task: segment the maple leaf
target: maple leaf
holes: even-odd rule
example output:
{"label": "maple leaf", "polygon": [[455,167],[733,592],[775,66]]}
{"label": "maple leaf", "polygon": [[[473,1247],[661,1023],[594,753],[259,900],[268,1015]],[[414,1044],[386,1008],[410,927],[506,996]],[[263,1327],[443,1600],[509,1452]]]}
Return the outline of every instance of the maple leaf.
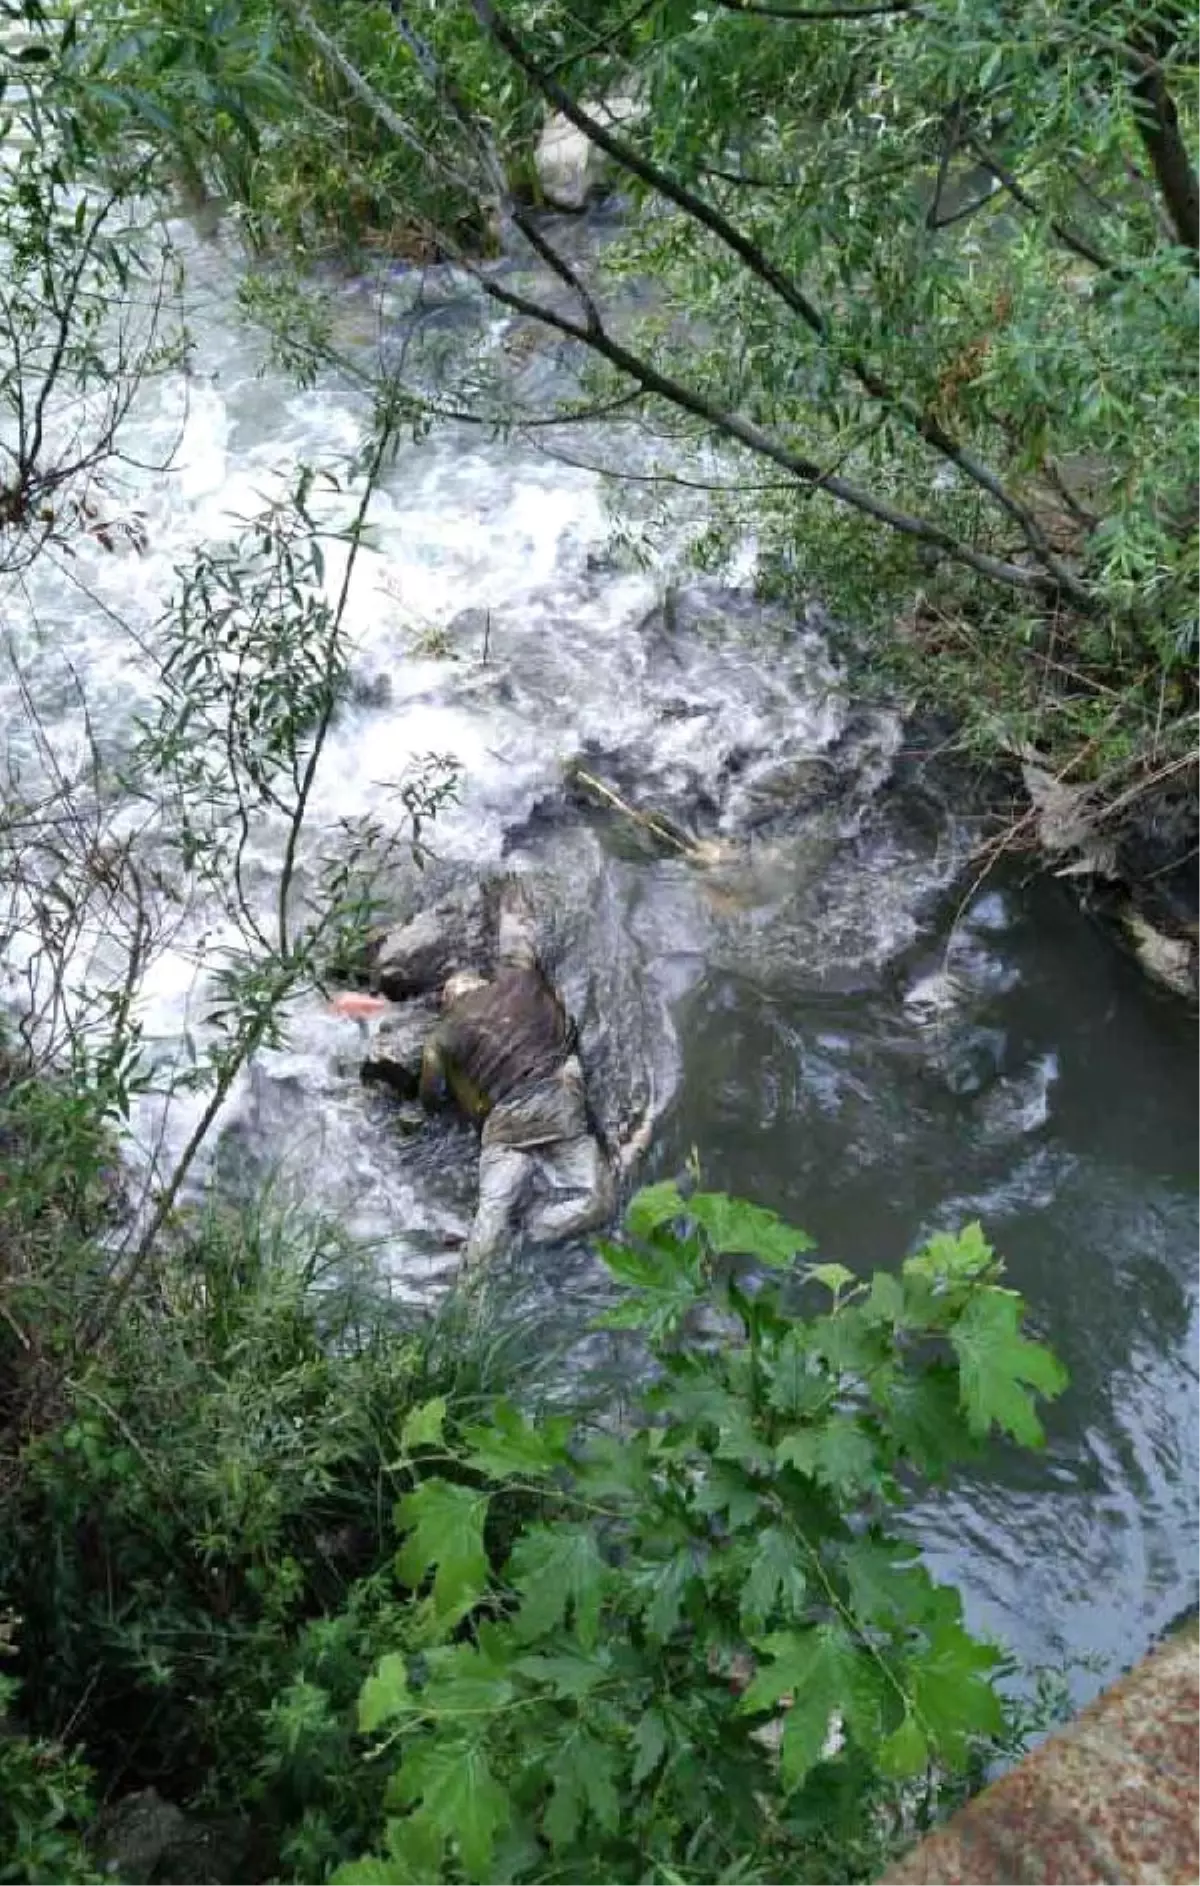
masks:
{"label": "maple leaf", "polygon": [[1047,1397],[1057,1396],[1067,1384],[1066,1372],[1049,1349],[1020,1335],[1022,1307],[1018,1298],[1006,1291],[988,1286],[972,1297],[948,1333],[959,1362],[960,1397],[971,1433],[983,1437],[994,1424],[1026,1446],[1042,1445],[1044,1436],[1030,1388]]}
{"label": "maple leaf", "polygon": [[839,1495],[852,1496],[875,1485],[879,1478],[875,1446],[871,1437],[853,1416],[836,1414],[821,1424],[797,1430],[782,1437],[775,1449],[776,1464],[793,1466]]}
{"label": "maple leaf", "polygon": [[399,1577],[416,1589],[436,1565],[432,1599],[440,1616],[465,1610],[487,1586],[489,1565],[484,1547],[484,1526],[489,1502],[487,1494],[432,1478],[398,1501],[396,1511],[398,1526],[409,1534],[396,1558]]}
{"label": "maple leaf", "polygon": [[773,1212],[721,1193],[696,1193],[686,1203],[687,1214],[704,1229],[716,1253],[749,1256],[770,1267],[781,1268],[789,1265],[797,1254],[813,1248],[812,1241],[806,1234],[788,1225]]}
{"label": "maple leaf", "polygon": [[759,1535],[740,1597],[740,1617],[747,1631],[761,1630],[777,1605],[794,1616],[803,1608],[806,1591],[806,1583],[802,1561],[794,1539],[779,1527],[768,1527]]}
{"label": "maple leaf", "polygon": [[998,1650],[974,1638],[959,1625],[948,1621],[938,1624],[930,1634],[928,1648],[907,1660],[901,1673],[911,1691],[912,1711],[940,1754],[953,1763],[962,1763],[972,1736],[997,1736],[1005,1725],[1002,1704],[988,1677],[1002,1659]]}
{"label": "maple leaf", "polygon": [[554,1528],[540,1527],[526,1534],[514,1548],[509,1573],[523,1602],[513,1624],[519,1640],[527,1642],[550,1633],[565,1621],[568,1607],[573,1607],[575,1631],[584,1650],[591,1650],[597,1642],[602,1598],[609,1573],[590,1528],[585,1525],[560,1525]]}
{"label": "maple leaf", "polygon": [[509,1795],[493,1776],[481,1741],[425,1740],[406,1754],[392,1785],[398,1800],[420,1805],[422,1818],[456,1843],[464,1869],[471,1880],[483,1882],[489,1878],[496,1833],[509,1822]]}
{"label": "maple leaf", "polygon": [[399,1714],[414,1707],[414,1699],[409,1689],[405,1656],[400,1653],[389,1653],[382,1658],[371,1676],[363,1683],[358,1702],[358,1726],[361,1733],[370,1733]]}
{"label": "maple leaf", "polygon": [[862,1668],[865,1656],[839,1625],[821,1624],[802,1632],[779,1633],[767,1638],[759,1648],[772,1659],[770,1666],[757,1672],[741,1700],[740,1710],[750,1714],[771,1707],[787,1694],[792,1700],[786,1716],[781,1751],[781,1771],[786,1788],[796,1789],[826,1750],[832,1718],[862,1691],[864,1681],[871,1681]]}

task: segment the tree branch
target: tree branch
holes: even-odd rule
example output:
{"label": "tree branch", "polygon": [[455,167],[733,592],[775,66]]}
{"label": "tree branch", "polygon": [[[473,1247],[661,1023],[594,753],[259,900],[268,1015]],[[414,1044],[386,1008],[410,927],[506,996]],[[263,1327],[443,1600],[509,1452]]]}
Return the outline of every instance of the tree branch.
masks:
{"label": "tree branch", "polygon": [[[1022,208],[1037,217],[1043,214],[1040,206],[1023,187],[1019,181],[975,134],[968,132],[965,141],[984,167],[994,177]],[[1048,225],[1056,237],[1066,248],[1102,271],[1114,273],[1120,272],[1117,265],[1082,237],[1075,234],[1057,219],[1049,218]]]}
{"label": "tree branch", "polygon": [[751,422],[714,404],[697,392],[638,358],[603,329],[591,329],[490,278],[476,275],[485,294],[497,303],[541,322],[597,352],[649,393],[702,421],[712,429],[781,466],[800,485],[812,491],[823,490],[837,500],[900,533],[926,543],[990,579],[1023,590],[1054,597],[1060,587],[1045,571],[1028,568],[976,551],[926,519],[905,513],[796,453]]}
{"label": "tree branch", "polygon": [[1178,241],[1197,255],[1200,250],[1200,194],[1187,147],[1180,130],[1177,109],[1167,85],[1164,70],[1158,60],[1134,46],[1129,52],[1140,73],[1132,87],[1135,104],[1135,120]]}
{"label": "tree branch", "polygon": [[[832,346],[835,338],[828,321],[801,289],[751,240],[710,203],[657,167],[590,114],[536,61],[491,0],[472,0],[473,11],[483,28],[542,95],[602,151],[705,228],[742,261],[750,273],[789,307],[823,345]],[[1058,560],[1033,514],[1008,491],[1001,479],[919,406],[885,382],[861,357],[846,355],[844,365],[867,394],[902,419],[927,444],[983,490],[1011,517],[1057,590],[1085,609],[1091,606],[1091,592]]]}
{"label": "tree branch", "polygon": [[836,6],[809,8],[797,8],[773,3],[769,0],[717,0],[717,4],[725,11],[793,21],[817,21],[870,19],[882,16],[909,14],[918,10],[914,0],[878,0],[878,3],[858,6]]}

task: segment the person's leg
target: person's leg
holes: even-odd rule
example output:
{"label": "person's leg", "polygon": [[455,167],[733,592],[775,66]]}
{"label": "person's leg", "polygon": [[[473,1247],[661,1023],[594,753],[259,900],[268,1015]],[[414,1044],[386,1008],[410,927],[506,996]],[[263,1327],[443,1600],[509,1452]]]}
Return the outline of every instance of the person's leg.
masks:
{"label": "person's leg", "polygon": [[464,1267],[469,1270],[485,1266],[502,1250],[510,1237],[513,1221],[533,1175],[533,1161],[529,1154],[504,1145],[489,1145],[484,1143],[480,1155],[478,1204],[463,1256]]}
{"label": "person's leg", "polygon": [[526,1215],[526,1232],[532,1242],[545,1243],[561,1241],[601,1227],[611,1216],[615,1207],[615,1186],[610,1164],[594,1136],[582,1135],[540,1149],[536,1155],[538,1195]]}

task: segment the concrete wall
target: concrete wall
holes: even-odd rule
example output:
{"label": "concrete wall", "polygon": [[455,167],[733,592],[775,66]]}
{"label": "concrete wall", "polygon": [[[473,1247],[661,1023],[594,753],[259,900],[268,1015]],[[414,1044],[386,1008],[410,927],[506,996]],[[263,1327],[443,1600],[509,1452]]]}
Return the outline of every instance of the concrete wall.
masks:
{"label": "concrete wall", "polygon": [[1168,1641],[1002,1779],[993,1784],[887,1873],[884,1886],[1036,1886],[1051,1882],[1082,1886],[1104,1881],[1123,1886],[1196,1886],[1200,1879],[1200,1732],[1200,1654],[1194,1625]]}

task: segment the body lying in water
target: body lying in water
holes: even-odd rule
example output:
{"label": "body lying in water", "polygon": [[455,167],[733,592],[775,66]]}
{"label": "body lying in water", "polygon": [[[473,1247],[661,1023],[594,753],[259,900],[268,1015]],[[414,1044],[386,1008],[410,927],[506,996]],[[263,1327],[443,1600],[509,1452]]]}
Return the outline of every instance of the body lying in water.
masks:
{"label": "body lying in water", "polygon": [[[481,1130],[478,1203],[465,1250],[468,1268],[487,1264],[517,1235],[539,1244],[575,1238],[602,1226],[615,1211],[617,1178],[644,1147],[649,1125],[645,1120],[613,1162],[592,1129],[574,1025],[537,960],[531,910],[520,891],[509,886],[501,903],[497,972],[489,979],[470,971],[453,974],[444,985],[441,1012],[424,1042],[420,1058],[419,1095],[428,1110],[451,1105]],[[370,1011],[338,999],[335,1008],[361,1022],[380,1011],[372,997]]]}

